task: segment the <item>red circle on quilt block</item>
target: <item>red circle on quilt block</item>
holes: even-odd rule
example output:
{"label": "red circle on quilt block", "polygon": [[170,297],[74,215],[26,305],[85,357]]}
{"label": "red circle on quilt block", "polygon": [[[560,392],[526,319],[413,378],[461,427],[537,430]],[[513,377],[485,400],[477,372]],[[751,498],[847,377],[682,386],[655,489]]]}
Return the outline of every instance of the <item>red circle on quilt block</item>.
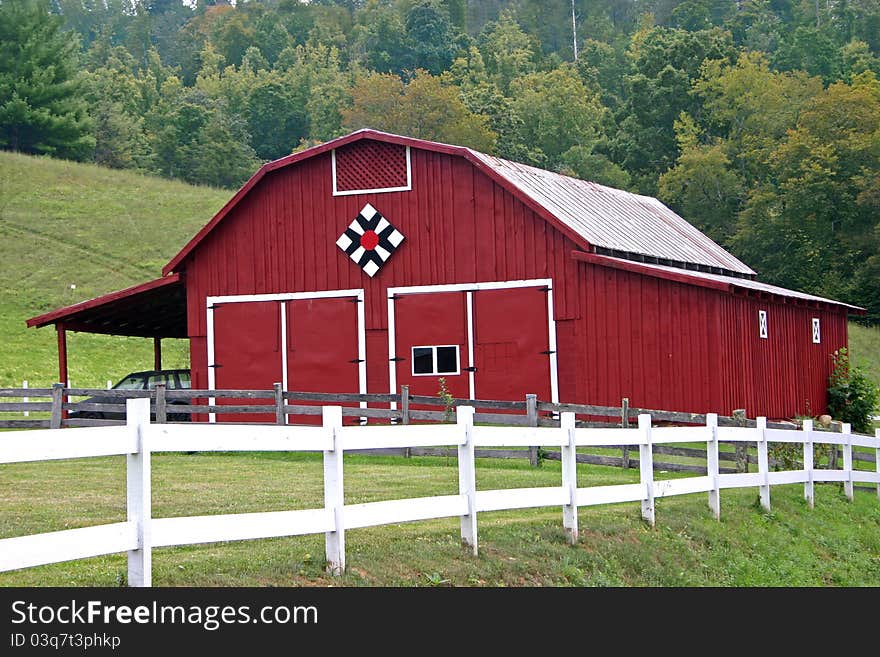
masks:
{"label": "red circle on quilt block", "polygon": [[363,248],[367,250],[373,250],[378,245],[379,241],[379,237],[376,232],[371,230],[366,230],[361,237],[360,243]]}

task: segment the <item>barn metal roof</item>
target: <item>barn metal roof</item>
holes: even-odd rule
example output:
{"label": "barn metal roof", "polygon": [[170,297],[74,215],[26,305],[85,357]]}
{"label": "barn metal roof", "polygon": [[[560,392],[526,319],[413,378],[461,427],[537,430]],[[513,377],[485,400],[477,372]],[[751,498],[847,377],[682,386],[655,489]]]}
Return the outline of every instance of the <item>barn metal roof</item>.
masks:
{"label": "barn metal roof", "polygon": [[399,144],[426,150],[464,157],[584,248],[628,257],[749,277],[754,277],[756,273],[658,200],[495,157],[468,148],[396,135],[369,129],[363,129],[263,165],[211,220],[163,269],[163,275],[177,271],[192,251],[266,174],[362,139],[367,139]]}
{"label": "barn metal roof", "polygon": [[573,252],[573,256],[576,260],[652,276],[729,292],[740,290],[758,292],[784,298],[813,303],[826,304],[846,308],[856,314],[865,314],[866,309],[839,301],[777,286],[751,279],[724,275],[701,271],[685,270],[676,267],[639,262],[589,253]]}
{"label": "barn metal roof", "polygon": [[682,263],[689,263],[751,276],[757,273],[729,253],[657,199],[609,187],[473,151],[478,159],[543,206],[562,222],[581,235],[593,246],[613,251]]}

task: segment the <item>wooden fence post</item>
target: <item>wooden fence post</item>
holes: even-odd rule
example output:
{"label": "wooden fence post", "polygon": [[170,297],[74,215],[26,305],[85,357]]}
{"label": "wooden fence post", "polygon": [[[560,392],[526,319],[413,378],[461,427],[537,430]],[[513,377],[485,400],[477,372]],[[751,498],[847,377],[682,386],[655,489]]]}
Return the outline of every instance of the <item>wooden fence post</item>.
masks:
{"label": "wooden fence post", "polygon": [[643,519],[649,523],[651,527],[655,526],[654,492],[653,487],[653,461],[651,427],[651,415],[642,413],[638,418],[638,425],[641,433],[640,440],[640,483],[645,486],[645,497],[641,503]]}
{"label": "wooden fence post", "polygon": [[[526,406],[528,426],[531,427],[538,427],[537,402],[537,396],[534,394],[526,394]],[[534,446],[529,446],[529,457],[530,465],[535,466],[539,466],[538,451],[538,447]]]}
{"label": "wooden fence post", "polygon": [[135,434],[137,452],[126,455],[127,500],[127,521],[136,525],[137,549],[128,551],[128,572],[127,577],[128,587],[148,587],[152,585],[151,503],[151,453],[146,430],[150,421],[150,400],[146,398],[126,399],[126,421],[127,429]]}
{"label": "wooden fence post", "polygon": [[[737,442],[735,445],[735,457],[736,471],[743,473],[748,472],[749,465],[748,462],[748,443],[744,442]],[[742,427],[746,426],[746,409],[737,409],[733,411],[733,416],[736,421],[737,426]]]}
{"label": "wooden fence post", "polygon": [[707,474],[710,480],[711,486],[708,495],[708,504],[716,520],[720,520],[720,493],[718,477],[719,477],[719,457],[717,433],[718,421],[718,416],[714,413],[708,413],[706,423],[710,430],[710,437],[707,443]]}
{"label": "wooden fence post", "polygon": [[[22,388],[26,390],[28,389],[28,382],[29,381],[25,380],[22,383]],[[26,396],[22,398],[24,403],[28,403],[30,398]],[[29,417],[29,411],[25,410],[23,413],[24,418],[25,417]]]}
{"label": "wooden fence post", "polygon": [[54,383],[52,386],[52,403],[50,421],[50,429],[61,429],[64,383]]}
{"label": "wooden fence post", "polygon": [[[629,398],[622,398],[621,409],[621,427],[625,429],[629,428]],[[622,445],[622,467],[625,469],[629,469],[630,465],[630,454],[629,445]]]}
{"label": "wooden fence post", "polygon": [[164,424],[167,422],[166,399],[166,383],[157,383],[155,389],[155,422],[158,424]]}
{"label": "wooden fence post", "polygon": [[341,575],[345,569],[345,535],[343,511],[344,505],[343,464],[343,448],[341,439],[342,417],[342,408],[338,406],[324,406],[323,410],[323,426],[328,432],[331,442],[331,450],[324,450],[324,497],[325,509],[332,514],[334,521],[334,529],[325,533],[325,553],[327,565],[327,571],[335,575]]}
{"label": "wooden fence post", "polygon": [[[404,426],[410,424],[410,400],[409,385],[401,385],[401,422]],[[407,459],[411,457],[412,447],[406,447],[404,451],[404,455]]]}
{"label": "wooden fence post", "polygon": [[286,425],[286,415],[284,411],[284,400],[282,383],[277,382],[273,384],[275,403],[275,421],[277,425]]}
{"label": "wooden fence post", "polygon": [[844,490],[847,498],[851,503],[854,498],[853,475],[852,439],[851,432],[851,423],[843,423],[842,428],[842,433],[844,437],[843,454],[843,469],[846,474],[847,479],[844,483]]}
{"label": "wooden fence post", "polygon": [[563,506],[563,525],[568,537],[569,544],[576,545],[578,538],[577,491],[577,470],[575,432],[575,414],[571,412],[562,412],[560,420],[560,426],[566,432],[567,442],[561,450],[562,487],[569,493],[569,503]]}
{"label": "wooden fence post", "polygon": [[770,499],[769,470],[768,444],[765,433],[767,422],[766,417],[758,417],[756,421],[758,470],[762,482],[759,488],[760,501],[762,508],[769,512],[771,510]]}
{"label": "wooden fence post", "polygon": [[804,486],[804,496],[809,508],[814,508],[814,484],[813,480],[814,474],[814,456],[812,436],[813,422],[809,419],[804,419],[802,426],[802,430],[804,434],[803,462],[806,479]]}
{"label": "wooden fence post", "polygon": [[467,499],[468,513],[461,516],[461,541],[463,546],[470,548],[475,557],[478,553],[478,543],[477,518],[475,500],[476,489],[475,474],[475,456],[473,438],[473,422],[474,408],[470,406],[458,406],[456,409],[458,429],[463,433],[462,442],[458,447],[459,493]]}
{"label": "wooden fence post", "polygon": [[[828,469],[833,470],[837,469],[838,459],[838,445],[828,445],[829,451],[829,458]],[[840,421],[832,421],[830,425],[830,430],[835,433],[843,433],[843,423]]]}

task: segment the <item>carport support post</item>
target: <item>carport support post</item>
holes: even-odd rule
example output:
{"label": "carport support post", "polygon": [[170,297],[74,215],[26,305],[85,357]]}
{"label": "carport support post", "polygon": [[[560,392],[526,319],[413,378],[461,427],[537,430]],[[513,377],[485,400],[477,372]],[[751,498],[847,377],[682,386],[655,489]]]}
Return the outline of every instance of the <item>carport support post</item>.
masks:
{"label": "carport support post", "polygon": [[162,369],[162,358],[161,337],[153,337],[154,355],[154,369],[158,371]]}
{"label": "carport support post", "polygon": [[[59,380],[63,387],[69,387],[69,382],[67,348],[66,329],[64,324],[60,322],[56,325],[58,351],[59,367]],[[58,420],[67,418],[67,412],[62,410]],[[66,399],[62,398],[62,404]]]}
{"label": "carport support post", "polygon": [[134,434],[136,452],[126,454],[127,488],[127,521],[135,525],[137,540],[137,548],[128,552],[128,587],[151,587],[152,567],[151,511],[151,458],[146,430],[150,420],[150,398],[126,399],[126,429]]}
{"label": "carport support post", "polygon": [[325,533],[325,551],[327,566],[327,571],[335,575],[341,575],[345,569],[345,536],[343,512],[344,502],[343,475],[343,451],[341,431],[342,427],[342,408],[338,406],[324,406],[323,411],[323,427],[328,431],[332,449],[324,451],[324,498],[325,508],[333,517],[333,530]]}
{"label": "carport support post", "polygon": [[475,498],[476,492],[475,469],[475,456],[473,438],[473,424],[474,408],[470,406],[458,406],[456,410],[458,427],[461,432],[460,438],[462,442],[458,445],[459,494],[467,499],[467,514],[461,516],[461,539],[462,545],[471,548],[473,555],[478,556],[477,520]]}

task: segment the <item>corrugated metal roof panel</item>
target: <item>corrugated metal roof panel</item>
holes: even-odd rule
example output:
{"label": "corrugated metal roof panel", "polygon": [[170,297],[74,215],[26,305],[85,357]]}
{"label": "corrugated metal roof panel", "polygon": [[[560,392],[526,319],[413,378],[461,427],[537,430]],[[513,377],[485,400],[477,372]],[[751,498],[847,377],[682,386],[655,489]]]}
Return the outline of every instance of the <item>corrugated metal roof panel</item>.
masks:
{"label": "corrugated metal roof panel", "polygon": [[717,268],[748,275],[756,273],[658,200],[480,153],[470,151],[482,162],[545,208],[567,226],[581,235],[593,246],[650,257]]}

